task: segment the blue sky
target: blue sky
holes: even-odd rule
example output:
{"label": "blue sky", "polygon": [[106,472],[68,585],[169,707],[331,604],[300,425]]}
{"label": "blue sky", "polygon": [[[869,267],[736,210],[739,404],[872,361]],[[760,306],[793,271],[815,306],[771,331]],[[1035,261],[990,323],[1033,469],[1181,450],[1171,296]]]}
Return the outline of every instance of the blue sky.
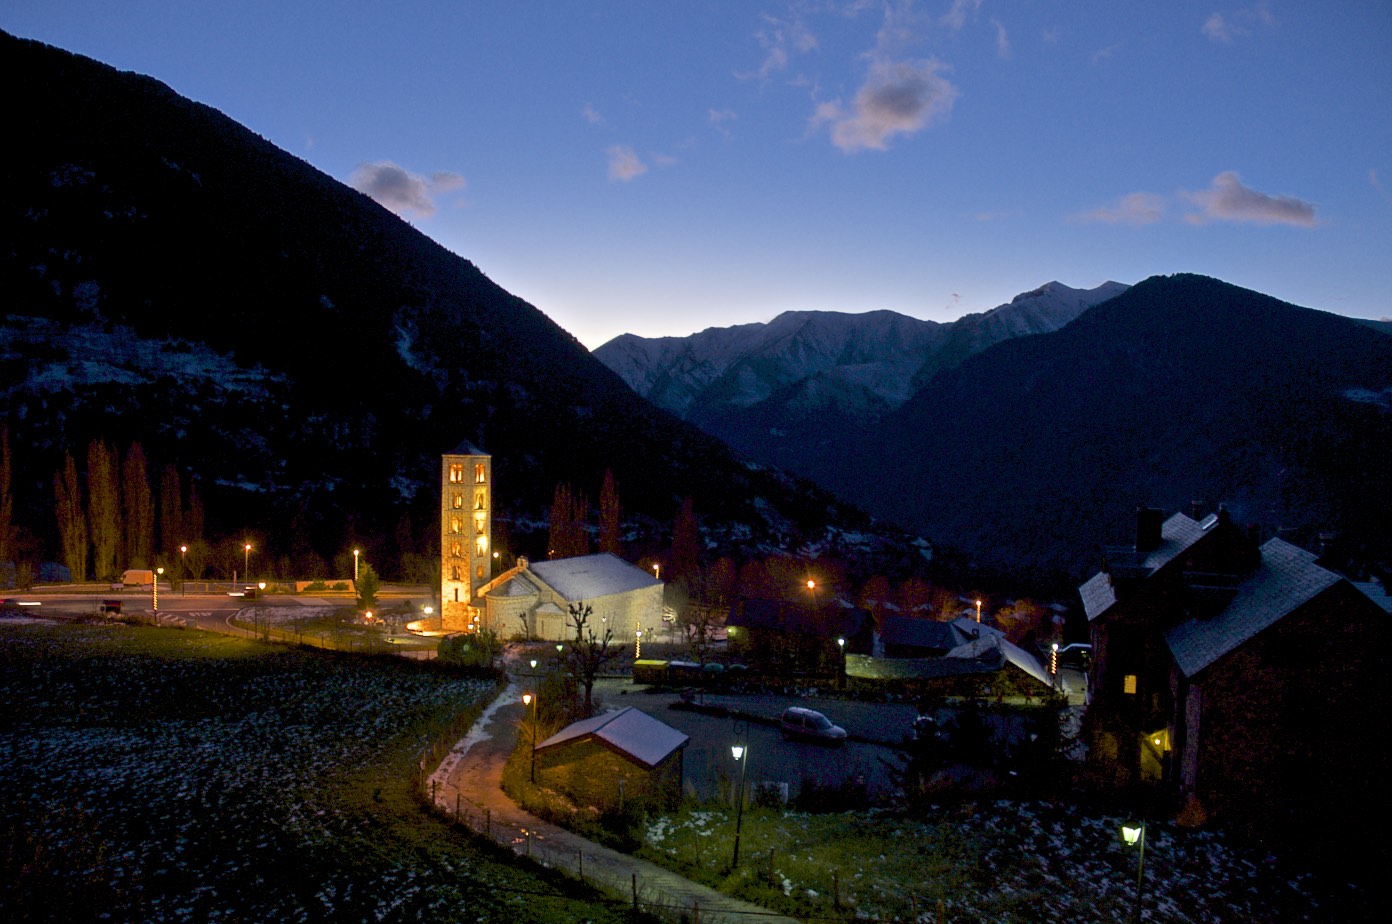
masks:
{"label": "blue sky", "polygon": [[1173,272],[1201,272],[1302,305],[1360,317],[1392,316],[1392,2],[1064,0],[646,0],[395,2],[5,0],[0,28],[161,79],[182,94],[213,106],[336,178],[363,189],[515,294],[527,299],[592,348],[625,331],[655,337],[771,318],[785,309],[890,310],[939,321],[990,308],[1054,278],[1076,288]]}

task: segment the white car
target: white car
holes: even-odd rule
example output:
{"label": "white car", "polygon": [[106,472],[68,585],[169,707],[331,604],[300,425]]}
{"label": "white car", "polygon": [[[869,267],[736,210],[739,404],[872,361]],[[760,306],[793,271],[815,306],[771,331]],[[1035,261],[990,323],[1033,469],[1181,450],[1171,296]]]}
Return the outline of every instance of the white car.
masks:
{"label": "white car", "polygon": [[846,730],[834,724],[821,713],[813,710],[801,707],[790,707],[783,712],[780,722],[780,728],[784,738],[796,738],[828,744],[837,745],[844,743],[847,737]]}

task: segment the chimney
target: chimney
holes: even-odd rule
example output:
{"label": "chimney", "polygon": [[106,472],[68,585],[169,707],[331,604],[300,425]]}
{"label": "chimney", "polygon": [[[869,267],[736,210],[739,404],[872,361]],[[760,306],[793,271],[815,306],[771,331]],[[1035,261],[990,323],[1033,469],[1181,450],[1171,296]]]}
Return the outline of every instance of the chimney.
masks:
{"label": "chimney", "polygon": [[516,566],[519,571],[524,571],[528,570],[529,562],[528,558],[524,556],[519,556],[516,562]]}
{"label": "chimney", "polygon": [[1162,539],[1162,529],[1164,518],[1164,514],[1162,510],[1147,507],[1138,507],[1136,513],[1136,530],[1135,549],[1138,553],[1152,551],[1160,546]]}

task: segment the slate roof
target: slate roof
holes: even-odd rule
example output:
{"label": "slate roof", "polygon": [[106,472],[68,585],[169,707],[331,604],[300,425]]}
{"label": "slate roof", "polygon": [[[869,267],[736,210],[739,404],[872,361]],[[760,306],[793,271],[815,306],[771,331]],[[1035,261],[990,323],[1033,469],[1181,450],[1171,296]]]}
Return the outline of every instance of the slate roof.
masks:
{"label": "slate roof", "polygon": [[484,595],[492,597],[520,597],[535,596],[539,594],[539,590],[535,585],[520,574],[516,574],[505,579],[497,586],[485,590]]}
{"label": "slate roof", "polygon": [[743,598],[735,602],[727,617],[726,625],[751,629],[763,629],[783,633],[807,635],[822,638],[842,636],[849,639],[868,629],[872,623],[872,618],[867,610],[838,602],[813,610],[801,604],[755,598]]}
{"label": "slate roof", "polygon": [[576,602],[656,586],[661,583],[651,574],[609,553],[602,553],[594,555],[571,557],[529,564],[529,571],[567,601]]}
{"label": "slate roof", "polygon": [[655,768],[676,751],[686,746],[690,739],[687,735],[648,715],[635,707],[631,707],[572,723],[536,746],[537,751],[567,745],[587,738],[599,741],[649,769]]}
{"label": "slate roof", "polygon": [[1354,582],[1354,586],[1377,605],[1386,612],[1392,614],[1392,597],[1384,585],[1376,581],[1368,582]]}
{"label": "slate roof", "polygon": [[1261,546],[1261,565],[1242,581],[1230,603],[1216,615],[1209,618],[1190,618],[1165,632],[1165,639],[1178,666],[1186,677],[1192,677],[1299,607],[1342,580],[1340,576],[1317,565],[1315,555],[1279,539],[1273,539]]}
{"label": "slate roof", "polygon": [[960,643],[949,623],[901,616],[886,615],[881,617],[879,634],[882,642],[887,645],[905,646],[919,648],[939,649],[945,652]]}
{"label": "slate roof", "polygon": [[[1108,554],[1109,565],[1145,576],[1152,574],[1176,558],[1206,534],[1219,519],[1215,516],[1208,517],[1202,524],[1181,513],[1175,513],[1162,524],[1161,543],[1154,549],[1144,552],[1119,552],[1111,549]],[[1105,570],[1095,575],[1078,588],[1089,623],[1106,612],[1116,601],[1112,579]]]}
{"label": "slate roof", "polygon": [[464,440],[456,447],[446,455],[478,456],[487,456],[490,454],[477,447],[468,440]]}

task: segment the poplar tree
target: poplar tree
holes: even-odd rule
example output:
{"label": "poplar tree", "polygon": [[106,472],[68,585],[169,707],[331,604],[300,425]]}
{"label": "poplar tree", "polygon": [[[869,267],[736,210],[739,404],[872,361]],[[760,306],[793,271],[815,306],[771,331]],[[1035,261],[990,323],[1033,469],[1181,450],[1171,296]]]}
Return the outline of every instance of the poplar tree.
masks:
{"label": "poplar tree", "polygon": [[128,566],[139,568],[154,568],[153,547],[154,517],[152,496],[148,478],[146,459],[141,444],[137,441],[128,449],[123,463],[121,499],[123,503],[123,514],[124,560]]}
{"label": "poplar tree", "polygon": [[120,532],[116,461],[110,448],[102,441],[93,440],[88,447],[88,527],[93,549],[93,569],[98,580],[108,580],[116,578],[117,556]]}
{"label": "poplar tree", "polygon": [[585,522],[588,513],[587,504],[582,496],[576,495],[568,484],[557,484],[555,491],[549,519],[548,540],[548,557],[554,559],[586,555],[588,551],[588,541],[585,531]]}
{"label": "poplar tree", "polygon": [[622,510],[612,470],[606,469],[599,502],[599,534],[598,539],[599,551],[619,555],[621,551],[621,530]]}
{"label": "poplar tree", "polygon": [[87,573],[88,537],[76,464],[71,454],[66,452],[64,471],[54,477],[55,517],[60,539],[63,561],[68,568],[73,581],[84,581]]}
{"label": "poplar tree", "polygon": [[186,544],[191,537],[184,535],[183,528],[182,488],[179,474],[177,469],[173,464],[164,466],[161,475],[158,506],[159,526],[158,546],[170,553],[180,545]]}
{"label": "poplar tree", "polygon": [[670,560],[670,565],[672,580],[695,579],[699,567],[700,549],[700,534],[694,511],[693,499],[686,496],[674,522]]}
{"label": "poplar tree", "polygon": [[0,562],[5,562],[17,557],[14,541],[13,508],[13,499],[11,489],[12,475],[8,428],[0,426]]}

